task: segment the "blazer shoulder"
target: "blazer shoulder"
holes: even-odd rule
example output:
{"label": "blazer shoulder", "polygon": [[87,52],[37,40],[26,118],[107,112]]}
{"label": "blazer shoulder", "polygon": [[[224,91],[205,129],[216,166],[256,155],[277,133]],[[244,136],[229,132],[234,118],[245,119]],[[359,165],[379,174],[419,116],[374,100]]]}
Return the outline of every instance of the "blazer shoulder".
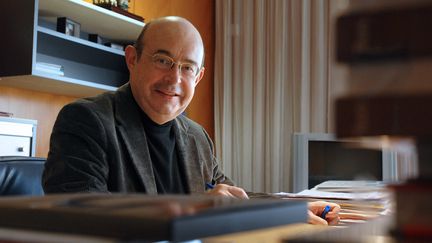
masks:
{"label": "blazer shoulder", "polygon": [[104,114],[108,114],[113,110],[114,104],[114,93],[110,92],[108,92],[97,96],[84,98],[79,99],[66,105],[62,108],[62,111],[67,110],[88,110],[97,113]]}
{"label": "blazer shoulder", "polygon": [[202,133],[204,130],[204,128],[199,124],[189,118],[184,115],[181,115],[176,118],[176,119],[178,126],[179,124],[180,129],[188,133]]}
{"label": "blazer shoulder", "polygon": [[191,136],[198,141],[199,141],[198,144],[209,144],[211,148],[213,148],[213,144],[210,137],[204,128],[199,124],[183,115],[181,115],[176,118],[177,123],[179,127],[182,132]]}

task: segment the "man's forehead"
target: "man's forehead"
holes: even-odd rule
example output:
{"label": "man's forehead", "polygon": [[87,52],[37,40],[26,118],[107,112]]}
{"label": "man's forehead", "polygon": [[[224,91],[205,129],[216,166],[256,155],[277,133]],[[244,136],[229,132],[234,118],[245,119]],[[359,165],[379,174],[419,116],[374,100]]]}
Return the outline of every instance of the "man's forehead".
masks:
{"label": "man's forehead", "polygon": [[173,38],[178,40],[194,38],[197,38],[197,33],[194,33],[194,31],[186,25],[175,22],[166,22],[162,23],[152,24],[147,31],[145,40],[150,40],[156,38],[162,39],[167,38]]}
{"label": "man's forehead", "polygon": [[187,62],[192,62],[201,65],[204,54],[204,49],[202,39],[197,29],[189,22],[183,18],[175,17],[166,17],[168,18],[159,19],[155,21],[152,21],[145,33],[143,40],[143,45],[149,54],[154,54],[157,52],[165,54],[178,61]]}
{"label": "man's forehead", "polygon": [[191,39],[196,39],[197,41],[202,43],[202,39],[198,31],[191,23],[186,20],[182,18],[176,17],[168,17],[160,20],[152,21],[147,30],[146,36],[152,38],[159,37],[163,38],[168,37],[179,39],[181,38],[186,39],[186,38]]}

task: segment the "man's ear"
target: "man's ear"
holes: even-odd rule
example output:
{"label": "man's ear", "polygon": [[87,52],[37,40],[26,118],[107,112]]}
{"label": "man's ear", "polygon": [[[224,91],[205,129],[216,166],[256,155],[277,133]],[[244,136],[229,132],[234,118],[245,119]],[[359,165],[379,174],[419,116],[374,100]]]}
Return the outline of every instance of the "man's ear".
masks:
{"label": "man's ear", "polygon": [[205,70],[205,69],[203,66],[200,70],[200,71],[195,81],[195,86],[198,85],[198,84],[201,80],[203,77]]}
{"label": "man's ear", "polygon": [[135,47],[131,45],[128,45],[125,50],[125,60],[128,68],[130,72],[134,67],[136,65],[137,59],[137,52]]}

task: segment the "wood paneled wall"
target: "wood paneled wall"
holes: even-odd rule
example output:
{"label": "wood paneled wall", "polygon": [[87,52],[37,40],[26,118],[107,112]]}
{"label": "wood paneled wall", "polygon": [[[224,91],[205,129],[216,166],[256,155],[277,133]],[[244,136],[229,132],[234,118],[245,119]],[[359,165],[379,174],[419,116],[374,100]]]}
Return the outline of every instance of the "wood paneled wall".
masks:
{"label": "wood paneled wall", "polygon": [[43,157],[47,156],[49,148],[49,140],[53,125],[60,109],[66,104],[71,102],[77,98],[46,93],[22,89],[0,86],[0,111],[6,111],[14,114],[13,117],[37,120],[38,122],[37,129],[36,152],[36,156]]}
{"label": "wood paneled wall", "polygon": [[[215,9],[214,0],[135,0],[130,1],[130,11],[135,13],[145,18],[146,22],[151,19],[158,17],[172,15],[184,17],[191,21],[197,28],[200,32],[203,38],[206,53],[205,64],[206,71],[203,79],[197,87],[195,96],[187,111],[189,117],[202,125],[209,133],[212,138],[214,137],[214,125],[213,78],[215,27]],[[71,97],[2,86],[0,86],[0,111],[12,112],[16,118],[22,118],[38,120],[36,156],[46,157],[49,149],[49,138],[56,118],[59,111],[64,105],[73,101],[77,97]],[[86,0],[88,3],[92,0]]]}

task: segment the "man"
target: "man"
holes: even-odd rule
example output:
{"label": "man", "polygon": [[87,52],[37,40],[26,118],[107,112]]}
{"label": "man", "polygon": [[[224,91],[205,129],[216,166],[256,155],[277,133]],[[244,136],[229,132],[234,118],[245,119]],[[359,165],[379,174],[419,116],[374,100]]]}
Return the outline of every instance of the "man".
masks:
{"label": "man", "polygon": [[[82,99],[66,106],[60,111],[51,136],[50,149],[43,176],[43,186],[46,193],[67,192],[144,192],[149,194],[176,193],[205,193],[242,198],[249,198],[244,190],[234,186],[232,181],[223,174],[214,155],[212,142],[202,127],[181,114],[192,100],[195,88],[204,75],[204,51],[202,39],[195,27],[185,19],[177,17],[165,17],[147,23],[134,46],[128,46],[125,51],[126,61],[130,74],[129,83],[121,87],[116,92],[106,93],[92,98]],[[331,221],[337,219],[338,205],[332,205],[333,211],[328,214]],[[324,204],[314,206],[317,214],[323,211]],[[313,215],[318,223],[327,224],[325,220]],[[214,187],[212,190],[207,191],[208,187]]]}

